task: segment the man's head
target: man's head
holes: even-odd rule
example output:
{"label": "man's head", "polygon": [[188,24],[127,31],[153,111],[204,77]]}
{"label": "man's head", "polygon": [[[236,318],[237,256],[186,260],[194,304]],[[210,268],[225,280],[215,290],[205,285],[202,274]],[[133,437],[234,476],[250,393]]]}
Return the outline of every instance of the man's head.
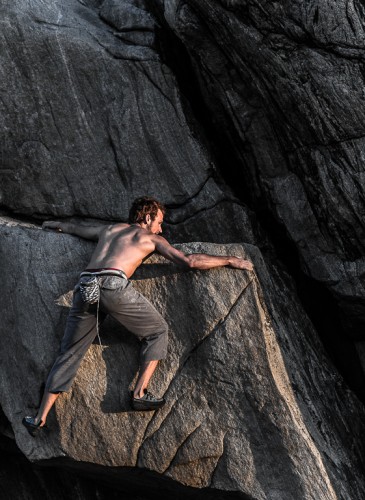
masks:
{"label": "man's head", "polygon": [[161,233],[162,231],[161,225],[163,221],[163,217],[166,210],[163,204],[162,204],[155,199],[151,197],[144,196],[140,198],[135,199],[131,207],[129,214],[129,224],[135,223],[139,224],[152,232],[152,233],[157,234]]}

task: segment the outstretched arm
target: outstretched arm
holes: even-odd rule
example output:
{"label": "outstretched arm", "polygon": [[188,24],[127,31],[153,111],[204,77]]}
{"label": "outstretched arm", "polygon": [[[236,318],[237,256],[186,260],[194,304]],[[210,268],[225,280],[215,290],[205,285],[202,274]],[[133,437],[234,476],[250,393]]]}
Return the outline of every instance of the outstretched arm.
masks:
{"label": "outstretched arm", "polygon": [[251,262],[235,256],[216,256],[205,254],[185,254],[172,246],[167,241],[167,240],[160,236],[156,236],[156,251],[158,252],[166,258],[177,264],[185,267],[204,270],[227,265],[234,268],[240,269],[253,270],[253,265]]}
{"label": "outstretched arm", "polygon": [[78,236],[82,238],[97,241],[101,233],[106,227],[105,225],[95,226],[84,226],[67,222],[51,221],[47,221],[42,224],[42,229],[53,229],[57,231],[66,233]]}

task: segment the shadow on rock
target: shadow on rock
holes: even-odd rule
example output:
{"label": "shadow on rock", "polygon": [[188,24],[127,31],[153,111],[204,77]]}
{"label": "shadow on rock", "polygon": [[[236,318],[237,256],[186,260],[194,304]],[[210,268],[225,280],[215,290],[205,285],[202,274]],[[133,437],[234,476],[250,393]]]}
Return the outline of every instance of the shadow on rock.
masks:
{"label": "shadow on rock", "polygon": [[132,384],[139,367],[139,342],[132,334],[121,325],[111,318],[106,320],[105,325],[101,332],[101,339],[103,350],[102,354],[106,369],[106,391],[100,406],[103,413],[111,413],[128,412],[133,411],[130,402],[130,388]]}

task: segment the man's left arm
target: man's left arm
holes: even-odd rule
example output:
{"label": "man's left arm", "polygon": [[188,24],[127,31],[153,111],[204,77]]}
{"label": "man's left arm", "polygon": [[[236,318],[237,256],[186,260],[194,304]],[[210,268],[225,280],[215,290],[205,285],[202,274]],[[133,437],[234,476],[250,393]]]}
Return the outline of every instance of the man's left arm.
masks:
{"label": "man's left arm", "polygon": [[171,261],[182,266],[194,269],[210,269],[215,267],[228,266],[239,269],[253,270],[253,265],[250,261],[234,256],[216,256],[205,254],[185,254],[168,243],[166,239],[160,236],[156,236],[155,244],[156,251]]}

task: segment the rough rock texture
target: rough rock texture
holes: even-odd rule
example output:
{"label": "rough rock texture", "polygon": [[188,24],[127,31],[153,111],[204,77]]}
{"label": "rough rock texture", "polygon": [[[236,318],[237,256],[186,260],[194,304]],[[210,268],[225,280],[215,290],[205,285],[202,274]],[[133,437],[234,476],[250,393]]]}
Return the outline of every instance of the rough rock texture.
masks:
{"label": "rough rock texture", "polygon": [[[192,498],[195,491],[176,484],[186,484],[220,500],[248,494],[256,498],[284,499],[305,498],[364,499],[361,460],[363,408],[330,364],[285,272],[273,262],[272,245],[256,221],[269,211],[284,228],[299,253],[304,272],[330,290],[343,314],[343,326],[356,343],[365,367],[364,312],[363,28],[364,13],[361,2],[268,2],[221,0],[52,0],[3,0],[0,4],[1,81],[0,98],[0,205],[2,213],[30,223],[5,218],[1,225],[0,263],[3,279],[0,404],[12,426],[21,451],[32,460],[66,465],[125,484],[127,476],[176,498]],[[173,241],[247,242],[264,250],[265,263],[256,247],[195,244],[187,248],[221,253],[232,251],[253,256],[257,266],[253,282],[248,274],[226,269],[200,273],[185,273],[154,259],[138,273],[136,284],[166,315],[171,328],[170,356],[155,378],[153,389],[168,396],[170,404],[155,416],[130,413],[127,390],[137,367],[137,345],[134,339],[110,321],[103,330],[103,348],[92,346],[72,391],[60,400],[50,422],[52,431],[37,442],[32,441],[19,423],[26,407],[32,414],[38,405],[40,389],[62,336],[71,288],[93,244],[42,232],[33,223],[48,218],[97,221],[126,220],[130,203],[138,194],[154,195],[168,205],[165,235]],[[103,494],[100,489],[88,494],[80,480],[73,492],[55,489],[49,492],[55,499],[65,494],[81,500]],[[27,486],[17,484],[12,496],[27,498]],[[51,483],[37,472],[41,491]],[[113,477],[111,465],[121,465]],[[167,476],[175,480],[168,491]]]}
{"label": "rough rock texture", "polygon": [[[208,147],[192,116],[188,105],[182,98],[173,73],[160,59],[150,38],[157,21],[144,7],[145,2],[79,2],[75,0],[61,0],[52,2],[15,0],[1,10],[2,79],[7,81],[7,90],[1,97],[0,129],[3,133],[0,199],[3,207],[22,216],[59,217],[76,216],[112,220],[126,220],[131,202],[135,197],[148,193],[164,200],[167,205],[172,205],[170,216],[173,223],[184,221],[202,210],[206,211],[234,198],[229,190],[215,181],[215,166]],[[224,221],[237,211],[237,204],[225,204],[219,212],[219,220]],[[235,228],[235,240],[242,239],[240,231]],[[211,230],[206,236],[209,240],[214,235]],[[241,205],[242,217],[246,219],[245,210]],[[102,4],[100,11],[95,7]]]}
{"label": "rough rock texture", "polygon": [[306,499],[362,498],[365,492],[361,471],[364,423],[364,410],[327,361],[311,325],[283,279],[267,268],[257,248],[250,245],[223,245],[196,243],[181,246],[185,251],[240,255],[251,258],[255,264],[255,273],[223,268],[207,271],[186,272],[155,256],[139,269],[134,283],[164,315],[170,327],[169,355],[159,369],[150,389],[167,397],[167,405],[156,414],[131,412],[128,399],[128,389],[137,368],[138,341],[110,320],[102,328],[102,346],[93,344],[81,367],[72,390],[60,398],[50,421],[50,431],[34,441],[20,424],[23,412],[32,413],[38,402],[41,385],[56,353],[63,330],[71,290],[79,270],[87,263],[93,244],[71,236],[45,232],[34,226],[19,226],[8,218],[0,226],[2,245],[0,259],[4,287],[13,292],[4,296],[0,311],[3,324],[1,359],[1,405],[14,430],[18,446],[31,461],[42,461],[61,457],[95,464],[146,468],[190,486],[244,492],[255,498]]}
{"label": "rough rock texture", "polygon": [[[2,62],[0,72],[3,82],[0,104],[0,206],[6,213],[24,217],[85,217],[101,220],[126,220],[131,200],[145,192],[162,199],[169,207],[167,222],[180,229],[174,241],[248,242],[262,246],[254,216],[243,204],[249,200],[254,211],[269,210],[285,229],[300,256],[303,271],[330,290],[343,317],[343,328],[350,337],[341,344],[354,342],[364,363],[364,210],[364,173],[362,164],[363,118],[362,91],[363,11],[360,3],[281,2],[172,0],[149,3],[145,0],[58,0],[51,2],[17,0],[0,3]],[[240,201],[222,181],[221,173],[230,181]],[[197,102],[204,100],[206,106],[197,113]],[[186,50],[195,73],[186,64]],[[202,99],[193,94],[199,85]],[[190,81],[196,79],[195,86],[189,91]]]}
{"label": "rough rock texture", "polygon": [[219,134],[224,134],[235,154],[241,169],[242,180],[255,205],[269,207],[295,244],[301,258],[303,271],[330,289],[342,312],[344,327],[355,340],[364,341],[365,322],[364,261],[365,238],[364,223],[365,207],[364,134],[364,8],[362,2],[341,0],[334,2],[304,1],[300,0],[267,2],[223,0],[169,0],[160,3],[167,21],[188,50],[206,103]]}

